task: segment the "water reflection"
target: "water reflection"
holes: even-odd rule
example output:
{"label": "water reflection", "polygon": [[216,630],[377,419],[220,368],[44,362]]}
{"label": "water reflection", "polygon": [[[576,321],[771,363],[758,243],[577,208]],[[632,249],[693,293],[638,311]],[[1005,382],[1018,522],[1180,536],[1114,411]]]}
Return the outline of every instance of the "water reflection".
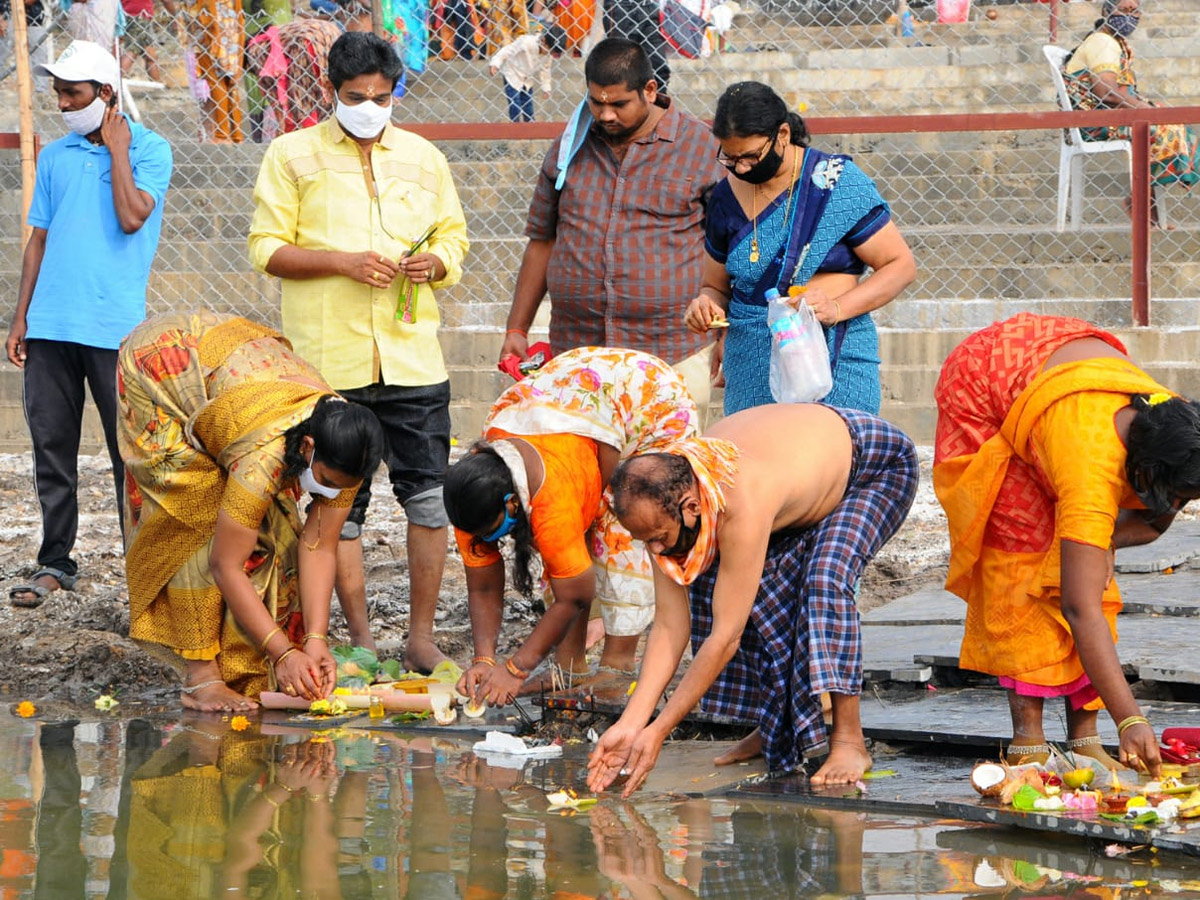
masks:
{"label": "water reflection", "polygon": [[258,725],[237,733],[226,720],[197,716],[176,722],[137,720],[52,724],[0,718],[0,900],[15,898],[409,898],[424,900],[715,898],[883,897],[1091,897],[1200,895],[1188,861],[1107,859],[1077,842],[948,822],[892,818],[766,802],[653,795],[625,804],[611,796],[586,814],[567,816],[547,811],[546,791],[581,783],[585,747],[570,747],[564,759],[508,769],[477,758],[469,750],[473,739],[353,730],[316,733],[284,725]]}

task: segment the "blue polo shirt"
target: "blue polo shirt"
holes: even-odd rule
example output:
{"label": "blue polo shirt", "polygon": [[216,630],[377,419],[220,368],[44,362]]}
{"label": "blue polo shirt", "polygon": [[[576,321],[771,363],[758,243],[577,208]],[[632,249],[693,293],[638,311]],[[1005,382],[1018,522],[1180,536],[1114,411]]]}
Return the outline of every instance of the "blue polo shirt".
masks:
{"label": "blue polo shirt", "polygon": [[129,121],[132,137],[129,153],[135,186],[155,199],[154,210],[140,229],[128,235],[120,227],[113,202],[110,151],[72,133],[48,145],[39,154],[34,195],[28,218],[29,225],[47,230],[46,246],[27,316],[27,338],[79,343],[96,348],[117,349],[124,336],[145,317],[146,284],[161,232],[164,198],[172,172],[172,154],[168,141],[140,125]]}

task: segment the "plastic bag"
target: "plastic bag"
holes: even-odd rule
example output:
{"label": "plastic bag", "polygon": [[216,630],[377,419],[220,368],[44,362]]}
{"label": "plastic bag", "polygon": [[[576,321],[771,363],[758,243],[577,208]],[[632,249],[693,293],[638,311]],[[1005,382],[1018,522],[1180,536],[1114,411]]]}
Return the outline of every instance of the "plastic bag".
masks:
{"label": "plastic bag", "polygon": [[342,646],[331,647],[330,651],[337,665],[337,683],[339,687],[354,688],[365,687],[373,682],[380,669],[380,664],[375,654],[363,647]]}
{"label": "plastic bag", "polygon": [[771,338],[769,384],[775,402],[786,403],[812,402],[824,397],[832,390],[832,377],[825,334],[811,307],[801,301],[798,309],[788,304],[775,289],[769,289],[765,295],[768,302],[768,322]]}

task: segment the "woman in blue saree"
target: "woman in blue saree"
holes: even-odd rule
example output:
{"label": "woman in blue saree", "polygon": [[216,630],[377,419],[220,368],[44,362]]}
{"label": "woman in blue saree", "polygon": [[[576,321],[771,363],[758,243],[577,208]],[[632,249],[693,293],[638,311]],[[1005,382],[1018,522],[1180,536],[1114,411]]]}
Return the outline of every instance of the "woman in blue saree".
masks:
{"label": "woman in blue saree", "polygon": [[915,277],[916,266],[911,252],[872,181],[846,156],[825,154],[809,147],[805,124],[768,85],[744,81],[727,88],[718,101],[712,129],[721,147],[717,157],[732,175],[715,187],[707,208],[705,272],[700,294],[690,302],[684,321],[695,332],[709,331],[714,320],[728,319],[728,328],[719,333],[713,366],[714,379],[723,365],[726,414],[774,402],[769,385],[770,342],[765,294],[772,287],[786,297],[793,285],[804,289],[791,302],[808,302],[824,327],[830,352],[834,388],[821,402],[878,414],[881,397],[877,332],[869,313],[893,300]]}

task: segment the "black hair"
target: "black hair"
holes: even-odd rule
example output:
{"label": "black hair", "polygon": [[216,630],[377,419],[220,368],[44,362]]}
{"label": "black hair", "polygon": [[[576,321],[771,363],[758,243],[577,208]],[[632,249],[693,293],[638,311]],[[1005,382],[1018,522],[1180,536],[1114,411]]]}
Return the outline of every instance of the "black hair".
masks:
{"label": "black hair", "polygon": [[629,90],[642,93],[649,82],[654,81],[654,71],[646,52],[640,44],[625,38],[612,37],[603,39],[594,46],[585,62],[584,72],[587,83],[603,86],[622,84]]}
{"label": "black hair", "polygon": [[694,472],[688,459],[682,455],[662,453],[650,453],[631,457],[619,465],[614,472],[610,482],[613,499],[613,509],[619,519],[625,515],[634,501],[641,499],[650,500],[674,517],[678,517],[678,509],[686,492],[695,482]]}
{"label": "black hair", "polygon": [[378,73],[388,80],[394,89],[403,71],[403,66],[390,43],[372,32],[347,31],[332,44],[328,54],[327,71],[329,79],[336,92],[346,81],[360,76]]}
{"label": "black hair", "polygon": [[1116,10],[1122,0],[1103,0],[1101,8],[1101,18],[1095,20],[1093,27],[1094,31],[1099,29],[1105,25],[1108,19]]}
{"label": "black hair", "polygon": [[546,27],[542,33],[541,38],[541,42],[551,54],[560,54],[565,51],[567,38],[566,33],[562,27],[553,24]]}
{"label": "black hair", "polygon": [[1180,499],[1200,494],[1200,403],[1176,397],[1150,405],[1148,395],[1138,393],[1130,400],[1136,414],[1131,422],[1127,439],[1126,475],[1132,487],[1154,516],[1163,515],[1171,511]]}
{"label": "black hair", "polygon": [[712,126],[712,134],[719,140],[735,137],[774,136],[785,122],[790,126],[790,144],[805,147],[809,145],[809,133],[801,115],[788,109],[784,100],[770,87],[759,82],[747,81],[730,85],[722,94],[718,100]]}
{"label": "black hair", "polygon": [[[443,500],[448,518],[455,527],[472,535],[472,548],[482,544],[480,536],[491,531],[497,519],[505,513],[505,497],[516,492],[511,472],[492,446],[487,441],[477,441],[460,461],[448,467],[443,486]],[[514,546],[513,581],[518,592],[528,599],[533,598],[533,579],[530,571],[534,547],[532,528],[524,508],[518,503],[515,525],[510,533]]]}
{"label": "black hair", "polygon": [[318,400],[311,416],[285,431],[284,478],[295,478],[310,465],[300,448],[303,437],[312,437],[317,459],[331,469],[357,479],[364,479],[378,468],[384,446],[383,431],[374,413],[360,404],[344,401],[335,395],[324,395]]}

